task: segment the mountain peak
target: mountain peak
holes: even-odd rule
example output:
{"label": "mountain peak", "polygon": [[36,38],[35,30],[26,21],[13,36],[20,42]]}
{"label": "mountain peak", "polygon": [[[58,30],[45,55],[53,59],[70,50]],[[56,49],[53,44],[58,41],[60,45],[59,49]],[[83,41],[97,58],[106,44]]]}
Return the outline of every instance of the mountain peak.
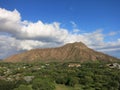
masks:
{"label": "mountain peak", "polygon": [[[88,48],[84,43],[80,42],[75,42],[73,43],[69,43],[65,45],[65,47],[71,47],[74,48],[72,47],[77,48],[84,49],[88,49]],[[64,47],[64,46],[63,46],[63,47]]]}
{"label": "mountain peak", "polygon": [[84,43],[80,42],[76,42],[72,44],[76,46],[87,47]]}

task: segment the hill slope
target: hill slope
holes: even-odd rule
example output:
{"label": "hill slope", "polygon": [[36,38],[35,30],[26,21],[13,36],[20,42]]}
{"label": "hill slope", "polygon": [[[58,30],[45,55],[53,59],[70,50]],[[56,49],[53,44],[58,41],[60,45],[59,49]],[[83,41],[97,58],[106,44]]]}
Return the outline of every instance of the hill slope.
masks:
{"label": "hill slope", "polygon": [[14,55],[9,57],[4,60],[6,62],[26,62],[41,61],[45,62],[58,61],[78,61],[82,62],[90,60],[94,61],[96,60],[109,61],[113,61],[118,59],[111,56],[95,51],[89,48],[84,44],[81,42],[76,42],[74,43],[70,43],[65,45],[61,47],[55,48],[37,49],[35,49],[22,53]]}

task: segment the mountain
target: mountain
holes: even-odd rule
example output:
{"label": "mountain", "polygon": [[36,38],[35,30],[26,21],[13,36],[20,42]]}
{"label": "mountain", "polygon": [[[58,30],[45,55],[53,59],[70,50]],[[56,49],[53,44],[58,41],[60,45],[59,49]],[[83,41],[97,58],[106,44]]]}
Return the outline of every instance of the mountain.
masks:
{"label": "mountain", "polygon": [[56,61],[60,62],[58,61],[63,62],[71,61],[75,62],[73,61],[77,62],[76,61],[80,62],[89,61],[89,60],[94,61],[98,60],[103,61],[113,61],[118,60],[117,58],[110,56],[106,54],[104,54],[100,52],[95,51],[89,48],[84,44],[81,42],[77,42],[73,43],[70,43],[65,45],[61,47],[53,48],[37,49],[35,49],[22,53],[14,55],[9,57],[4,60],[6,62],[32,62],[36,61],[47,62],[51,62],[53,61],[58,62]]}

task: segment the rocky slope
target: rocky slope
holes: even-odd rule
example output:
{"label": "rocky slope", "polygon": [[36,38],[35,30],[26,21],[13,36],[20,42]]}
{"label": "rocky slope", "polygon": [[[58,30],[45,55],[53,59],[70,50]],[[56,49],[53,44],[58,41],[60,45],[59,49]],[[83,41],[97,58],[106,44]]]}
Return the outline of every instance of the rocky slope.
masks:
{"label": "rocky slope", "polygon": [[89,48],[84,44],[81,42],[76,42],[74,43],[70,43],[65,45],[61,47],[53,48],[37,49],[35,49],[22,53],[14,55],[9,57],[4,60],[6,62],[32,62],[36,61],[47,62],[57,61],[55,62],[59,61],[64,62],[71,61],[75,62],[73,61],[78,61],[82,62],[91,60],[94,61],[98,60],[105,61],[113,61],[118,60],[117,58],[104,54],[100,52],[95,51]]}

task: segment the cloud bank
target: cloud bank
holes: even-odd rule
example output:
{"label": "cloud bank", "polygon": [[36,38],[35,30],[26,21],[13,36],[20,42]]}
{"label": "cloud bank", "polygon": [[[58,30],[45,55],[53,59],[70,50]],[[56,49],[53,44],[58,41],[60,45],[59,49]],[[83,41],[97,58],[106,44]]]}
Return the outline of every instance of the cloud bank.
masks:
{"label": "cloud bank", "polygon": [[[118,50],[120,53],[120,39],[117,40],[113,42],[104,42],[105,36],[102,32],[102,30],[97,30],[93,32],[87,33],[78,33],[74,32],[74,29],[71,33],[68,29],[62,28],[61,27],[59,22],[47,23],[43,23],[43,22],[39,20],[36,22],[34,22],[34,23],[27,20],[24,20],[22,21],[20,13],[16,10],[11,11],[1,8],[0,9],[0,58],[5,58],[11,55],[19,52],[36,48],[55,47],[63,45],[67,43],[78,42],[80,41],[84,43],[90,47],[99,51],[105,52],[110,54],[113,55],[109,52],[113,52],[113,51],[118,53]],[[109,35],[115,35],[115,33],[114,32]],[[71,22],[72,24],[76,25],[75,23]],[[79,31],[78,28],[77,31]],[[118,56],[120,57],[119,54]]]}

